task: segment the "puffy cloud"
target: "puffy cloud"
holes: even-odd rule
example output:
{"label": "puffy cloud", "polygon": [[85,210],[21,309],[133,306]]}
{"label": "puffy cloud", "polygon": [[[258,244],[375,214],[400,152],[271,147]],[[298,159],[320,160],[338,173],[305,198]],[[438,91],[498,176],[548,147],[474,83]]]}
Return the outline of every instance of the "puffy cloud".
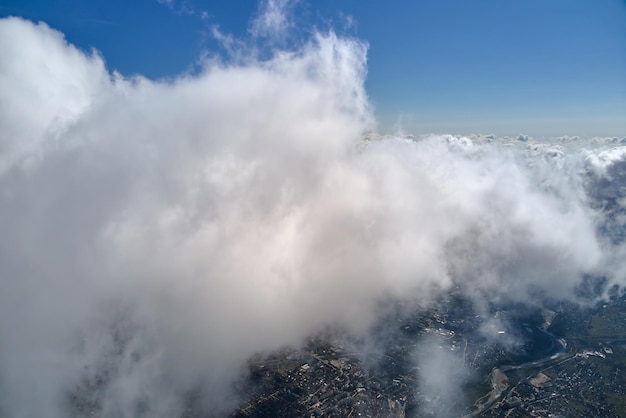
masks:
{"label": "puffy cloud", "polygon": [[[543,297],[572,297],[584,274],[604,274],[619,282],[619,251],[596,232],[603,209],[590,205],[585,180],[580,174],[587,154],[563,153],[560,165],[528,154],[525,148],[477,145],[471,139],[448,136],[419,139],[362,137],[375,126],[363,84],[366,72],[366,46],[359,41],[318,33],[298,50],[278,51],[266,61],[210,62],[201,74],[164,82],[108,74],[99,54],[81,52],[45,25],[12,18],[0,20],[0,206],[0,276],[0,413],[13,416],[64,416],[94,412],[104,416],[179,416],[192,392],[199,406],[216,412],[232,406],[229,387],[253,353],[299,343],[304,337],[330,326],[360,334],[376,319],[381,300],[398,300],[423,306],[452,285],[463,287],[477,304],[499,301],[538,301]],[[620,161],[592,153],[610,166]]]}
{"label": "puffy cloud", "polygon": [[[181,398],[176,391],[164,391],[167,382],[177,382],[182,391],[189,390],[205,375],[215,403],[225,400],[228,384],[252,352],[296,341],[335,316],[353,320],[359,311],[340,303],[349,290],[348,283],[331,283],[333,269],[348,268],[341,254],[349,240],[340,243],[342,218],[360,228],[350,211],[352,198],[359,207],[359,196],[344,195],[341,188],[360,188],[362,174],[340,164],[371,118],[362,85],[365,51],[361,43],[321,34],[301,51],[241,67],[212,66],[197,78],[182,78],[170,84],[108,76],[98,55],[86,56],[45,25],[14,19],[2,20],[2,120],[2,211],[0,222],[6,234],[2,246],[3,273],[0,328],[2,336],[2,404],[11,414],[68,416],[62,405],[72,393],[92,387],[96,403],[104,415],[129,415],[138,403],[147,402],[155,415],[171,416]],[[331,287],[337,301],[321,311],[319,307]],[[324,242],[332,232],[338,236],[335,249]],[[326,251],[318,261],[307,254],[316,250]],[[320,289],[314,282],[318,270],[322,281]],[[320,229],[311,216],[320,216]],[[356,270],[348,280],[359,280]],[[368,291],[360,297],[369,304]]]}
{"label": "puffy cloud", "polygon": [[11,161],[21,156],[30,155],[46,141],[57,140],[68,125],[76,121],[92,102],[99,91],[109,83],[109,75],[106,71],[102,60],[95,51],[88,55],[65,42],[63,35],[40,23],[35,29],[18,18],[3,19],[0,29],[0,50],[4,58],[0,83],[3,93],[0,99],[1,112],[0,117],[0,171]]}

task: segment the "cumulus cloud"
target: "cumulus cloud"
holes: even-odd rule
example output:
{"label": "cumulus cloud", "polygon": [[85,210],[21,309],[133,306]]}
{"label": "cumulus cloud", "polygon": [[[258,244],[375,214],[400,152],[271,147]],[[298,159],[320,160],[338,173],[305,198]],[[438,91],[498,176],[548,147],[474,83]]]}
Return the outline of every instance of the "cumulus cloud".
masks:
{"label": "cumulus cloud", "polygon": [[[209,63],[201,74],[163,83],[108,73],[98,53],[85,54],[45,24],[10,18],[0,20],[0,228],[0,411],[3,415],[63,417],[93,413],[103,416],[180,416],[193,393],[198,409],[225,412],[232,404],[230,387],[252,354],[292,344],[331,325],[358,335],[375,322],[381,300],[398,300],[426,307],[435,296],[454,285],[464,287],[477,303],[539,300],[544,297],[575,297],[575,290],[585,274],[602,274],[621,281],[618,245],[605,242],[596,229],[604,208],[592,206],[579,167],[622,162],[598,155],[598,162],[579,153],[564,155],[562,165],[543,158],[529,165],[526,149],[474,144],[469,138],[432,137],[417,141],[405,138],[362,139],[375,126],[364,86],[367,48],[361,41],[318,32],[299,50],[278,51],[269,59]],[[267,2],[266,8],[284,10],[285,2]]]}

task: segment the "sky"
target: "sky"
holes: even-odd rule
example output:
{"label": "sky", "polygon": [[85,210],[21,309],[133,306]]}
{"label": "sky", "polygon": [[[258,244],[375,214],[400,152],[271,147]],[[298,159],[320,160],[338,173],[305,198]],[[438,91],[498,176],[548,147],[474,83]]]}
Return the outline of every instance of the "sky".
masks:
{"label": "sky", "polygon": [[[528,134],[538,136],[578,135],[585,136],[621,136],[626,132],[626,2],[622,0],[589,1],[585,0],[472,1],[446,0],[367,2],[352,0],[298,1],[288,5],[292,36],[284,45],[302,39],[313,28],[336,31],[369,43],[367,90],[382,132],[400,131],[410,133],[493,133],[503,135]],[[259,6],[255,1],[146,0],[128,1],[42,0],[5,0],[0,7],[0,16],[18,16],[35,21],[43,21],[65,34],[68,41],[82,49],[96,48],[105,59],[108,67],[125,75],[140,74],[150,78],[169,78],[194,70],[204,56],[224,53],[212,35],[212,28],[218,24],[221,31],[237,37],[248,37],[250,23]]]}

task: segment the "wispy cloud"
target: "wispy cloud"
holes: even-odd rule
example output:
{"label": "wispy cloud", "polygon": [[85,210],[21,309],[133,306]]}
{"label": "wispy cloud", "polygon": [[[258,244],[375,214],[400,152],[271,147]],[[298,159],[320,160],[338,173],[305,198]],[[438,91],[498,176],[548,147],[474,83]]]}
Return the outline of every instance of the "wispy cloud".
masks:
{"label": "wispy cloud", "polygon": [[290,11],[295,1],[293,0],[262,0],[260,3],[258,14],[251,24],[250,33],[255,37],[263,37],[280,38],[286,34],[289,29],[293,26],[293,22],[290,16]]}
{"label": "wispy cloud", "polygon": [[191,4],[189,0],[157,0],[158,3],[166,6],[176,13],[197,16],[203,20],[208,19],[209,15],[207,11],[199,9],[195,7]]}

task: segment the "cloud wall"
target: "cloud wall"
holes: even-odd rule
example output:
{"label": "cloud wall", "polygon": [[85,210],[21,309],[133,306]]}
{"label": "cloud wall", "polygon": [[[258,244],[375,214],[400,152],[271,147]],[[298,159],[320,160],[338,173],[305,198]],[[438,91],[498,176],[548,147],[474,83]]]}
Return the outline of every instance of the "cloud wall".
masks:
{"label": "cloud wall", "polygon": [[[622,243],[604,239],[598,232],[606,208],[591,204],[588,171],[604,179],[626,159],[619,147],[607,158],[595,151],[528,155],[525,148],[475,144],[467,138],[436,136],[419,141],[397,138],[364,141],[364,134],[376,127],[364,87],[367,46],[360,41],[319,32],[298,49],[276,51],[270,60],[210,61],[200,74],[162,82],[110,73],[97,52],[82,52],[45,24],[9,18],[0,20],[0,370],[0,415],[17,417],[86,415],[89,411],[105,417],[180,416],[192,395],[199,407],[220,413],[233,406],[231,387],[252,354],[302,342],[306,336],[332,326],[357,334],[365,332],[377,317],[381,303],[396,300],[421,306],[453,286],[463,286],[478,304],[510,300],[537,303],[543,297],[571,297],[585,274],[604,275],[617,284],[623,279]],[[623,192],[617,201],[623,210]]]}

